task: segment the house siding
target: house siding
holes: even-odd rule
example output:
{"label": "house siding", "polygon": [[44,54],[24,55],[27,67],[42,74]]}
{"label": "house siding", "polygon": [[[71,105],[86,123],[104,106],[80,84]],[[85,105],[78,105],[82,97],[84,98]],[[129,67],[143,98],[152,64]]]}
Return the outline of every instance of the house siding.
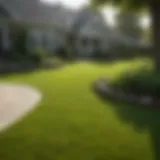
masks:
{"label": "house siding", "polygon": [[63,38],[57,33],[53,31],[49,31],[41,30],[37,28],[35,28],[30,30],[29,29],[28,35],[27,46],[28,50],[32,51],[33,49],[38,48],[42,48],[48,52],[50,54],[56,54],[54,53],[57,48],[63,44]]}
{"label": "house siding", "polygon": [[[0,25],[0,34],[1,32],[0,37],[0,44],[1,42],[0,46],[0,50],[1,54],[4,52],[8,51],[10,47],[11,44],[9,36],[9,27],[7,23],[1,22]],[[7,18],[9,17],[9,13],[3,8],[2,7],[1,5],[0,7],[0,18]]]}

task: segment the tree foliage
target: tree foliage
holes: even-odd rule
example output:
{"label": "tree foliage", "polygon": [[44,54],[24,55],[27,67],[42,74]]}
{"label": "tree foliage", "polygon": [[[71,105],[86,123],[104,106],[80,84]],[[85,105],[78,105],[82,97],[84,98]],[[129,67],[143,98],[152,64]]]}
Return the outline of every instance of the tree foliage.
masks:
{"label": "tree foliage", "polygon": [[148,1],[146,0],[92,0],[92,2],[93,6],[97,6],[96,7],[102,6],[106,4],[111,4],[117,6],[118,6],[124,10],[132,11],[146,8],[148,4]]}
{"label": "tree foliage", "polygon": [[141,39],[142,37],[142,32],[143,34],[142,27],[140,26],[139,19],[139,15],[133,13],[127,14],[129,13],[125,14],[127,13],[119,13],[116,17],[116,28],[122,33],[128,37],[131,37],[135,39],[136,40]]}

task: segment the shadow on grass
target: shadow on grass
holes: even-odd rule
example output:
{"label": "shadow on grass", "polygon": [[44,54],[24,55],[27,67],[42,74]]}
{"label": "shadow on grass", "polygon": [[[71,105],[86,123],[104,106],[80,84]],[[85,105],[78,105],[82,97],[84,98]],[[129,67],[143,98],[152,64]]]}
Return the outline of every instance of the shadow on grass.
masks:
{"label": "shadow on grass", "polygon": [[15,69],[4,70],[0,70],[0,78],[5,78],[9,76],[20,75],[24,75],[38,72],[39,71],[46,71],[55,69],[58,70],[56,69],[60,69],[64,66],[62,65],[60,66],[54,66],[50,67],[46,66],[38,66],[25,68],[21,67],[17,68],[19,69],[13,70]]}
{"label": "shadow on grass", "polygon": [[100,59],[99,58],[91,59],[86,60],[86,61],[90,61],[96,65],[102,65],[107,63],[108,64],[114,64],[118,62],[120,63],[123,62],[127,62],[128,64],[128,61],[139,60],[140,59],[144,60],[148,60],[150,58],[147,56],[134,56],[132,57],[116,57],[110,58],[112,57],[108,58],[104,58]]}
{"label": "shadow on grass", "polygon": [[160,160],[160,109],[152,109],[143,108],[142,106],[138,106],[126,104],[119,102],[114,102],[110,100],[103,99],[101,98],[102,101],[104,101],[104,103],[110,104],[114,109],[117,113],[121,120],[126,121],[124,122],[128,123],[132,122],[135,126],[136,132],[141,131],[141,129],[148,129],[151,135],[152,139],[153,150],[154,154],[155,160]]}
{"label": "shadow on grass", "polygon": [[28,74],[38,71],[38,69],[34,68],[30,68],[32,69],[24,69],[16,71],[4,71],[0,72],[0,78],[5,78],[9,76],[20,75]]}

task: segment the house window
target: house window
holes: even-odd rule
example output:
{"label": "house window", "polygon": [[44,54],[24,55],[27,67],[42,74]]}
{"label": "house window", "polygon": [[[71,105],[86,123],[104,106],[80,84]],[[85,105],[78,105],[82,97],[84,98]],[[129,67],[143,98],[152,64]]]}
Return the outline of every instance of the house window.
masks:
{"label": "house window", "polygon": [[83,38],[81,41],[82,47],[86,47],[88,44],[88,39],[87,38]]}
{"label": "house window", "polygon": [[99,40],[98,39],[93,39],[92,41],[94,47],[95,45],[95,48],[99,47]]}
{"label": "house window", "polygon": [[52,52],[55,44],[54,41],[54,37],[52,33],[50,32],[48,33],[44,33],[43,38],[43,46],[46,50],[51,52],[51,50]]}
{"label": "house window", "polygon": [[40,47],[41,47],[42,43],[42,35],[40,30],[36,29],[33,29],[29,30],[29,31],[27,39],[29,39],[27,41],[27,45],[28,49],[34,49]]}
{"label": "house window", "polygon": [[48,38],[47,34],[44,34],[43,37],[43,46],[44,48],[48,48]]}
{"label": "house window", "polygon": [[100,49],[100,46],[101,44],[99,39],[93,39],[93,41],[92,42],[95,49],[98,50]]}

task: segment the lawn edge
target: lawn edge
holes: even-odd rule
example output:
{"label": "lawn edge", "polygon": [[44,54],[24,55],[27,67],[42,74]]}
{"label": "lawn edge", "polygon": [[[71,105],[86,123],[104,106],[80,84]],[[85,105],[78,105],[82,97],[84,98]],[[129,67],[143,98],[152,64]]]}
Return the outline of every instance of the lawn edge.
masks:
{"label": "lawn edge", "polygon": [[123,91],[114,90],[107,82],[104,78],[99,78],[93,83],[92,87],[95,93],[103,99],[110,99],[114,101],[122,102],[136,105],[145,107],[146,108],[153,109],[157,108],[158,109],[160,105],[160,100],[156,100],[151,96],[139,96],[131,93],[127,94]]}

